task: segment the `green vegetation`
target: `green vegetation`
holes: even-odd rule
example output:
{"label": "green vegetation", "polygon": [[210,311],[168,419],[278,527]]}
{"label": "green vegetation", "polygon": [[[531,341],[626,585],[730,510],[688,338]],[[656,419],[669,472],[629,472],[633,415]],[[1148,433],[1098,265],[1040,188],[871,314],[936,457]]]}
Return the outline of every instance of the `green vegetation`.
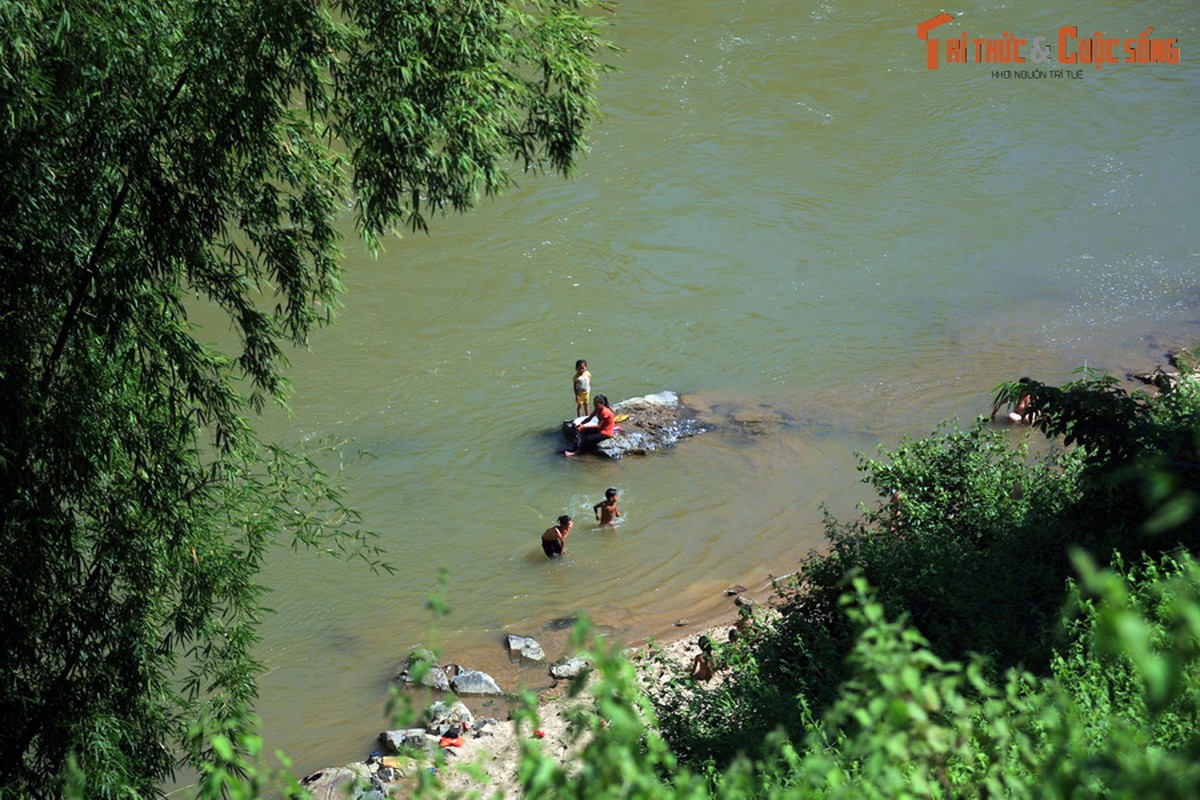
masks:
{"label": "green vegetation", "polygon": [[[0,0],[0,286],[0,550],[0,630],[0,793],[15,797],[132,797],[148,795],[179,766],[195,767],[219,793],[258,747],[249,713],[259,669],[251,654],[263,595],[255,576],[274,544],[289,542],[381,562],[313,455],[298,454],[258,442],[246,418],[285,396],[285,349],[328,321],[340,291],[337,219],[350,216],[373,247],[397,225],[424,230],[431,214],[461,209],[509,184],[509,168],[569,172],[591,116],[603,42],[585,2],[412,1]],[[203,343],[187,316],[198,307],[223,316],[237,341],[227,353]]]}
{"label": "green vegetation", "polygon": [[[967,431],[944,429],[861,464],[882,502],[849,525],[828,520],[831,550],[808,559],[795,582],[779,589],[775,615],[763,615],[743,637],[719,649],[726,676],[716,687],[699,686],[667,662],[675,677],[650,688],[655,707],[637,716],[640,724],[622,733],[593,720],[581,720],[581,735],[595,736],[580,760],[561,768],[536,752],[526,756],[526,785],[535,796],[612,796],[616,774],[641,797],[1194,797],[1200,785],[1200,562],[1192,555],[1200,523],[1193,514],[1200,470],[1200,384],[1193,379],[1161,400],[1122,391],[1113,379],[1089,373],[1065,387],[1009,383],[999,389],[1002,402],[1032,393],[1039,428],[1077,445],[1071,452],[1030,463],[1026,448],[1009,448],[1006,435],[980,423]],[[600,696],[629,693],[630,708],[641,699],[621,660],[601,647],[596,655]]]}
{"label": "green vegetation", "polygon": [[[280,542],[385,564],[313,454],[259,442],[247,418],[286,395],[285,350],[328,321],[340,291],[336,219],[347,213],[373,248],[397,225],[422,231],[433,214],[462,209],[509,184],[509,167],[569,172],[592,114],[602,40],[585,3],[562,1],[267,2],[0,0],[0,210],[0,418],[0,600],[0,794],[6,797],[144,797],[181,766],[199,774],[198,797],[257,797],[298,791],[287,772],[265,766],[251,711],[259,668],[252,655],[262,598],[258,568]],[[1200,385],[1192,378],[1162,400],[1124,392],[1112,379],[1088,373],[1066,387],[1009,383],[997,391],[1002,402],[1029,395],[1039,430],[1073,449],[1038,460],[986,425],[941,429],[860,464],[880,501],[855,521],[827,520],[830,550],[813,556],[739,641],[718,648],[724,680],[701,687],[680,674],[646,692],[625,660],[598,642],[592,708],[574,711],[574,732],[587,738],[581,758],[562,766],[530,740],[520,775],[530,797],[1193,797],[1200,793],[1200,565],[1194,557],[1200,531]],[[197,307],[223,314],[238,341],[229,353],[203,343],[187,317]]]}
{"label": "green vegetation", "polygon": [[1171,356],[1171,363],[1185,373],[1192,373],[1200,370],[1200,345],[1196,345],[1192,347],[1180,349],[1174,352]]}
{"label": "green vegetation", "polygon": [[[525,783],[534,796],[576,797],[617,796],[620,780],[646,782],[637,797],[803,798],[984,797],[1193,797],[1200,786],[1200,769],[1197,765],[1197,638],[1200,634],[1200,563],[1189,556],[1146,561],[1130,572],[1096,569],[1080,557],[1087,592],[1079,595],[1081,612],[1050,673],[1043,677],[1015,669],[993,678],[983,660],[945,661],[932,652],[924,638],[905,623],[890,620],[862,579],[853,579],[843,600],[856,642],[848,656],[847,676],[834,701],[819,717],[806,712],[801,698],[791,702],[803,730],[795,737],[778,732],[759,740],[745,733],[746,750],[725,764],[677,768],[670,750],[642,743],[656,741],[652,715],[614,746],[610,729],[594,722],[587,732],[595,737],[577,760],[564,767],[535,751],[526,757],[526,773],[541,779]],[[597,655],[602,692],[633,691],[618,656]],[[605,763],[575,774],[576,764]]]}

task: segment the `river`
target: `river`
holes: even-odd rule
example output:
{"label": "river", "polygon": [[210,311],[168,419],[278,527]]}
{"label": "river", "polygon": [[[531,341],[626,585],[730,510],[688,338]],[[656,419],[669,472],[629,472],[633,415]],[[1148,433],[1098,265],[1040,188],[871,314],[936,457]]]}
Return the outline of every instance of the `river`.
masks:
{"label": "river", "polygon": [[[611,37],[623,50],[601,88],[602,116],[573,181],[533,176],[465,216],[434,220],[431,234],[392,238],[378,259],[347,240],[347,294],[336,325],[313,336],[311,350],[292,354],[292,415],[269,414],[261,428],[273,440],[345,441],[347,496],[388,551],[395,575],[281,549],[265,573],[274,612],[263,624],[261,714],[268,747],[287,750],[301,772],[363,758],[383,728],[387,680],[413,646],[435,645],[447,660],[488,668],[507,687],[544,685],[543,671],[507,665],[502,633],[534,634],[556,658],[567,644],[546,623],[580,611],[624,639],[671,634],[675,619],[733,618],[724,588],[737,582],[759,591],[822,543],[821,504],[844,518],[869,497],[853,454],[931,431],[941,419],[985,413],[995,384],[1023,375],[1058,383],[1083,364],[1121,373],[1160,364],[1165,347],[1199,339],[1200,209],[1200,7],[1192,0],[1150,3],[973,3],[930,37],[1044,38],[1055,47],[1063,25],[1126,39],[1154,26],[1154,37],[1179,39],[1180,63],[1083,65],[1077,78],[1057,64],[941,64],[931,71],[915,26],[942,10],[935,6],[828,0],[623,2],[612,17]],[[787,415],[790,424],[769,436],[715,430],[667,452],[619,461],[562,458],[554,431],[573,408],[569,381],[577,358],[589,360],[595,389],[615,400],[670,388],[702,404]],[[580,519],[561,562],[546,561],[538,534],[563,512]],[[589,511],[610,485],[621,490],[622,525],[594,530]],[[450,615],[435,619],[425,606],[444,567]]]}

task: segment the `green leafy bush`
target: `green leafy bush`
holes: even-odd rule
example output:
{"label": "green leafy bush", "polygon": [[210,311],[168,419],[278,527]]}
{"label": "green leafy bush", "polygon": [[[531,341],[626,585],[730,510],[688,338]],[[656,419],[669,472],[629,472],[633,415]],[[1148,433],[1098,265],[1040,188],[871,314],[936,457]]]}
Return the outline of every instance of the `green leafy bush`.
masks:
{"label": "green leafy bush", "polygon": [[1113,379],[1089,373],[1061,389],[1030,382],[1001,388],[1033,393],[1042,431],[1069,439],[1072,449],[1034,460],[1026,444],[1013,448],[1009,434],[979,421],[967,430],[945,425],[928,438],[905,441],[876,458],[860,458],[865,482],[877,492],[877,503],[848,524],[826,518],[829,549],[806,558],[794,581],[776,591],[774,619],[760,621],[756,635],[719,653],[730,665],[728,676],[717,688],[697,687],[677,675],[653,693],[665,736],[684,759],[716,770],[734,762],[739,753],[758,754],[770,731],[778,729],[800,742],[812,720],[837,703],[839,687],[852,675],[848,657],[855,646],[856,631],[839,604],[850,579],[865,579],[886,613],[920,632],[933,656],[947,663],[972,662],[991,680],[999,680],[1012,668],[1047,677],[1067,626],[1060,618],[1068,580],[1076,573],[1069,554],[1076,548],[1103,564],[1112,559],[1160,555],[1195,542],[1196,433],[1200,412],[1200,390],[1193,379],[1162,399],[1123,391]]}

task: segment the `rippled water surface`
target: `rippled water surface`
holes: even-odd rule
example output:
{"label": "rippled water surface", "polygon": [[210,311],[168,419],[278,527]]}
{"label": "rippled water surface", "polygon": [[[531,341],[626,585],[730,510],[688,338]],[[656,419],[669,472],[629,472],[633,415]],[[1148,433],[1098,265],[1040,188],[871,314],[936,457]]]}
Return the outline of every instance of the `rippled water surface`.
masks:
{"label": "rippled water surface", "polygon": [[[274,589],[260,657],[268,664],[260,708],[269,744],[289,751],[301,771],[362,758],[382,727],[387,678],[412,646],[433,643],[450,660],[488,667],[507,685],[545,685],[540,672],[506,665],[501,632],[535,634],[556,657],[566,640],[543,626],[580,610],[628,639],[668,632],[674,619],[732,615],[722,589],[735,582],[759,590],[822,542],[820,504],[843,516],[871,498],[859,483],[853,453],[929,431],[940,419],[986,412],[993,385],[1025,373],[1056,382],[1084,363],[1120,372],[1158,364],[1164,347],[1198,337],[1200,125],[1200,8],[1193,2],[1129,3],[974,4],[938,34],[1053,36],[1064,23],[1126,37],[1147,29],[1180,39],[1181,64],[1088,66],[1081,79],[995,79],[985,64],[948,65],[930,72],[914,27],[941,8],[860,2],[624,2],[613,19],[611,35],[624,50],[602,88],[603,117],[573,182],[537,177],[467,216],[437,221],[432,234],[393,240],[377,261],[348,243],[348,291],[338,324],[294,356],[294,415],[266,419],[265,431],[283,442],[330,437],[370,456],[348,463],[349,497],[390,553],[394,576],[281,551],[265,576]],[[790,423],[768,436],[723,429],[686,442],[672,452],[614,462],[560,457],[554,431],[573,408],[569,379],[575,358],[589,359],[596,389],[615,399],[671,388],[707,406],[784,415]],[[547,563],[538,536],[561,512],[581,517],[562,562]],[[621,489],[622,525],[598,531],[587,520],[608,485]],[[434,623],[424,605],[445,567],[452,614]]]}

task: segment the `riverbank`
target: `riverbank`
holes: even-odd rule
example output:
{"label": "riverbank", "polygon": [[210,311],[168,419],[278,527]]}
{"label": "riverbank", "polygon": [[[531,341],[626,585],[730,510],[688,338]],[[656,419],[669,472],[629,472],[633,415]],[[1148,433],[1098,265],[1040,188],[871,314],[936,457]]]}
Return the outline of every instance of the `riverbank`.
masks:
{"label": "riverbank", "polygon": [[[517,772],[525,742],[535,738],[542,751],[563,763],[586,744],[586,739],[573,740],[568,724],[568,710],[577,705],[587,706],[592,700],[588,689],[576,697],[569,697],[570,680],[560,680],[534,692],[537,698],[538,724],[535,729],[520,729],[510,713],[499,725],[490,725],[483,737],[464,736],[462,748],[447,748],[448,766],[439,776],[450,792],[493,792],[498,789],[508,796],[521,796]],[[660,663],[651,656],[658,651],[670,662],[686,671],[700,651],[698,641],[703,637],[720,642],[727,641],[744,608],[765,609],[769,607],[775,580],[787,580],[783,577],[758,582],[753,588],[733,584],[721,592],[720,602],[693,610],[705,614],[670,621],[660,620],[650,631],[640,630],[636,639],[611,632],[604,634],[610,643],[619,646],[634,665],[644,685],[665,679]],[[494,703],[485,698],[461,698],[477,716],[486,717],[495,712]]]}
{"label": "riverbank", "polygon": [[[435,722],[427,729],[393,730],[387,738],[413,746],[437,747],[439,756],[391,756],[378,750],[365,760],[340,767],[324,767],[308,774],[302,781],[315,799],[398,797],[412,794],[419,779],[433,772],[442,786],[438,796],[494,795],[498,791],[511,798],[522,795],[518,771],[527,744],[560,763],[566,763],[587,744],[587,736],[574,736],[569,723],[572,709],[589,709],[593,701],[589,682],[578,696],[570,696],[571,679],[562,678],[536,689],[521,684],[518,691],[535,697],[537,722],[519,721],[522,704],[515,692],[502,698],[470,695],[457,697],[453,707],[447,707],[443,693],[422,689],[404,692],[414,710],[442,707],[440,718],[457,720],[443,737],[445,723]],[[769,582],[757,593],[740,586],[730,586],[720,614],[702,622],[678,618],[661,636],[649,636],[635,642],[591,629],[605,640],[600,649],[616,646],[632,662],[644,686],[675,677],[663,665],[659,654],[685,672],[700,652],[699,639],[706,636],[716,642],[727,642],[745,607],[763,613],[773,588]],[[537,663],[541,673],[549,676],[548,660]],[[391,746],[380,743],[381,750],[395,752]]]}
{"label": "riverbank", "polygon": [[[487,797],[501,791],[505,797],[521,797],[521,787],[518,772],[525,743],[534,740],[542,752],[565,764],[587,743],[585,738],[573,738],[568,722],[568,711],[576,705],[588,706],[592,697],[586,689],[578,697],[568,697],[568,682],[564,681],[552,689],[538,695],[538,723],[536,729],[520,726],[511,720],[489,728],[486,737],[464,737],[462,747],[447,748],[448,765],[438,775],[450,796],[463,796],[475,792]],[[626,651],[644,683],[662,679],[657,662],[650,659],[652,647],[659,649],[672,662],[686,670],[700,651],[696,641],[704,635],[715,641],[726,641],[734,625],[734,620],[709,625],[677,628],[678,637],[664,641],[645,642]]]}

